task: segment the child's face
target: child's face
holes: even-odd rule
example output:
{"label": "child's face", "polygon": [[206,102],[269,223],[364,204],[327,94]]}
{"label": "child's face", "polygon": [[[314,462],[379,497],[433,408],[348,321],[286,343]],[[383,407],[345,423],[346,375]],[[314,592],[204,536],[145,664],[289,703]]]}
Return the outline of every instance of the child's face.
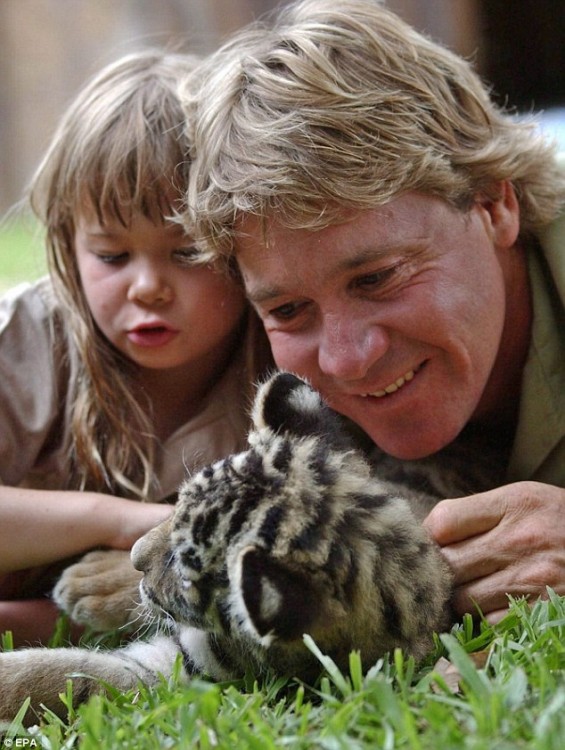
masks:
{"label": "child's face", "polygon": [[80,216],[75,233],[75,247],[79,271],[86,299],[94,319],[100,330],[117,349],[142,368],[157,370],[187,367],[193,373],[200,366],[207,372],[213,362],[221,362],[233,344],[233,334],[245,308],[244,292],[227,278],[205,266],[191,266],[186,262],[193,251],[191,239],[183,233],[182,228],[169,222],[156,224],[138,212],[133,214],[131,223],[125,228],[116,218],[110,218],[102,224],[92,211]]}

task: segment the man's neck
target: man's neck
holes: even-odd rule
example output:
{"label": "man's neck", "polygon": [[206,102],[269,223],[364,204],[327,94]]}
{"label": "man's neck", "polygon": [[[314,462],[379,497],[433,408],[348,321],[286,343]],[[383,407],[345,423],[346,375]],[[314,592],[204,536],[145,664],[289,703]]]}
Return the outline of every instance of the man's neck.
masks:
{"label": "man's neck", "polygon": [[521,246],[516,246],[505,271],[506,283],[506,312],[500,347],[489,379],[480,402],[471,421],[505,431],[514,431],[518,416],[523,371],[530,347],[532,320],[532,304],[525,249]]}

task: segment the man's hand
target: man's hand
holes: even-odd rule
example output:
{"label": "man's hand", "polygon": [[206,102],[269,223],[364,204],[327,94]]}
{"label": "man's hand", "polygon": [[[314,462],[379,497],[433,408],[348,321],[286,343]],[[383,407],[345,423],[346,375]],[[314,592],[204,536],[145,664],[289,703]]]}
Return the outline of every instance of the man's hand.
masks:
{"label": "man's hand", "polygon": [[433,537],[440,546],[455,575],[456,592],[455,606],[459,615],[467,612],[476,613],[478,607],[490,622],[498,622],[506,612],[508,604],[507,593],[516,597],[525,596],[532,601],[546,594],[546,586],[550,586],[559,594],[565,594],[565,489],[535,482],[519,482],[469,497],[444,500],[435,507],[424,522]]}

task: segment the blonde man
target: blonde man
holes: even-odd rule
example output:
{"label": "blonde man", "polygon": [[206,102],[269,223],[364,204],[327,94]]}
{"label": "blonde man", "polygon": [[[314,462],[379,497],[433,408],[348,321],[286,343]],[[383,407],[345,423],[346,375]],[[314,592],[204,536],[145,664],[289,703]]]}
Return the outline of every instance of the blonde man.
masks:
{"label": "blonde man", "polygon": [[265,326],[277,364],[309,378],[336,409],[356,421],[383,450],[403,460],[428,456],[473,432],[504,453],[505,483],[487,493],[440,503],[426,521],[455,572],[458,611],[475,611],[475,602],[493,622],[506,610],[507,594],[537,597],[548,585],[565,594],[565,218],[558,218],[565,202],[565,180],[554,151],[531,124],[519,123],[494,105],[485,87],[465,61],[415,31],[378,3],[367,0],[306,0],[286,8],[271,28],[253,27],[233,39],[199,70],[198,90],[187,88],[186,108],[194,128],[194,162],[190,178],[188,223],[210,258],[236,259],[249,297]]}

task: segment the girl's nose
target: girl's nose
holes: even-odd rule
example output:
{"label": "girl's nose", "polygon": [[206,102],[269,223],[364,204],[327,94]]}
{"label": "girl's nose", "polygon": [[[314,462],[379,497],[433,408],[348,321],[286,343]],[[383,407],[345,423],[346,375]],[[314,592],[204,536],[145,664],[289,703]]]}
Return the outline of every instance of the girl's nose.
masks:
{"label": "girl's nose", "polygon": [[171,300],[173,295],[172,287],[167,280],[165,276],[159,273],[159,270],[148,265],[142,267],[137,269],[129,287],[128,298],[131,301],[136,301],[146,305],[161,304],[165,303]]}
{"label": "girl's nose", "polygon": [[318,366],[324,374],[343,381],[353,381],[363,379],[374,364],[382,357],[389,347],[389,337],[385,328],[373,322],[349,316],[328,315],[324,318],[318,349]]}

